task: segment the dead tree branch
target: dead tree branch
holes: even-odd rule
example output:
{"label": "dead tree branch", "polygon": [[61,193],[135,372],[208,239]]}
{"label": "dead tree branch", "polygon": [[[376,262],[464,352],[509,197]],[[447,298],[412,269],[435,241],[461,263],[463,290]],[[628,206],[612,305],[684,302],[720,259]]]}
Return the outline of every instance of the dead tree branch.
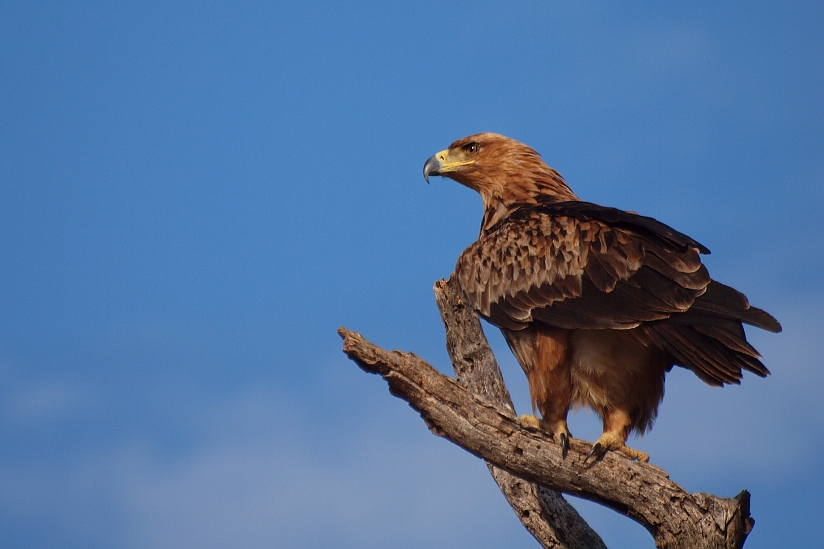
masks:
{"label": "dead tree branch", "polygon": [[[653,534],[657,547],[672,549],[736,549],[742,546],[753,524],[749,514],[749,494],[745,491],[730,500],[700,493],[690,494],[669,479],[667,473],[651,464],[637,463],[615,452],[608,452],[601,461],[584,463],[590,444],[576,439],[571,440],[570,454],[563,460],[559,446],[541,431],[524,428],[514,416],[511,406],[497,404],[488,398],[471,392],[438,371],[412,353],[388,352],[368,342],[359,334],[342,328],[338,331],[344,340],[344,352],[365,371],[381,375],[388,382],[390,393],[407,401],[419,413],[433,433],[446,438],[503,471],[533,484],[598,502],[634,519],[646,527]],[[549,547],[600,547],[589,543],[601,543],[597,537],[584,539],[592,531],[587,527],[581,531],[559,520],[546,527],[556,541],[540,541]],[[471,388],[488,385],[491,392],[502,396],[503,381],[496,390],[497,380],[464,381]],[[482,344],[466,340],[456,354],[470,357]],[[450,318],[444,313],[444,320],[449,332]],[[536,488],[535,493],[539,498],[543,488]],[[542,527],[534,529],[524,522],[533,534]],[[455,348],[449,351],[455,357]]]}

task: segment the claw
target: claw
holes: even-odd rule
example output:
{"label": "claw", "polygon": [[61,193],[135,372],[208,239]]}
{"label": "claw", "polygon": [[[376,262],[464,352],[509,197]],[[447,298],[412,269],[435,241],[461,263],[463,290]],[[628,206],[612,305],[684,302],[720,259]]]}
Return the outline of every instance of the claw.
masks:
{"label": "claw", "polygon": [[606,451],[600,442],[596,442],[592,447],[585,459],[584,462],[588,461],[591,457],[595,456],[596,461],[600,456],[601,458]]}
{"label": "claw", "polygon": [[569,439],[566,433],[561,433],[560,438],[562,449],[562,457],[564,460],[567,456],[569,449]]}

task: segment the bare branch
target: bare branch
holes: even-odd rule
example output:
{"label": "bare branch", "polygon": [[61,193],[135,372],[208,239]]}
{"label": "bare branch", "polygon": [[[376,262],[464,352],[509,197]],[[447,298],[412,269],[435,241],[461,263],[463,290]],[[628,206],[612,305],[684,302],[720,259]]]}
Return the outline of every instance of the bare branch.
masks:
{"label": "bare branch", "polygon": [[391,393],[405,400],[418,411],[432,432],[445,437],[477,456],[525,480],[556,490],[602,503],[640,522],[652,533],[658,547],[685,549],[690,548],[734,549],[741,547],[753,524],[749,516],[749,494],[745,491],[732,499],[724,499],[706,494],[689,494],[670,480],[665,472],[653,465],[634,462],[615,452],[609,452],[601,461],[583,463],[590,444],[573,438],[567,459],[562,458],[559,446],[542,432],[523,428],[511,413],[468,391],[413,354],[386,351],[368,342],[359,334],[341,328],[339,332],[344,340],[344,352],[365,371],[380,374],[387,382]]}
{"label": "bare branch", "polygon": [[[458,383],[472,393],[483,397],[514,418],[515,411],[496,360],[486,339],[476,314],[461,303],[455,284],[450,277],[449,281],[439,280],[434,287],[435,296],[446,330],[447,349],[451,359]],[[606,549],[604,543],[559,492],[533,484],[487,462],[490,473],[522,523],[545,549]]]}

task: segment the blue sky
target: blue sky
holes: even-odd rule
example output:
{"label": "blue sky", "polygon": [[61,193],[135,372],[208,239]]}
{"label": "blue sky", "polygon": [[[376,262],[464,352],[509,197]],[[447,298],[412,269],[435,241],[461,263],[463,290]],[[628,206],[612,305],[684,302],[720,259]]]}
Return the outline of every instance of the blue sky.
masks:
{"label": "blue sky", "polygon": [[[341,324],[386,347],[414,351],[447,373],[450,369],[431,284],[450,274],[459,253],[476,237],[481,215],[480,197],[446,179],[423,183],[423,161],[459,137],[482,131],[503,133],[534,146],[585,200],[656,216],[711,248],[706,262],[715,278],[740,289],[783,322],[784,334],[749,333],[773,374],[769,379],[746,376],[741,387],[709,388],[687,371],[672,371],[655,430],[632,442],[687,489],[729,496],[748,488],[756,524],[746,547],[805,546],[820,536],[824,410],[821,403],[824,252],[824,8],[817,2],[548,3],[465,3],[109,3],[5,3],[0,6],[0,427],[0,538],[7,547],[125,548],[203,547],[537,547],[504,502],[481,461],[429,433],[418,416],[342,355],[336,329]],[[575,502],[611,547],[653,547],[651,536],[630,520],[586,502]],[[526,381],[495,329],[487,329],[519,411],[529,410]],[[581,412],[570,421],[573,434],[589,441],[599,436],[595,417]]]}

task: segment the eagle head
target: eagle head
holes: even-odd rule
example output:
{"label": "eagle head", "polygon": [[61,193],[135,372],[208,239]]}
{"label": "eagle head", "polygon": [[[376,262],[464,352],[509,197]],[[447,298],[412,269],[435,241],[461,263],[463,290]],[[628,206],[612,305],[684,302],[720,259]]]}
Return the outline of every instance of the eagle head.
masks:
{"label": "eagle head", "polygon": [[578,200],[560,175],[545,163],[534,149],[515,140],[495,133],[481,133],[462,138],[452,143],[449,148],[435,154],[426,161],[423,171],[425,179],[432,175],[447,177],[480,193],[486,205],[498,200],[531,202],[538,195],[554,196],[559,200]]}

